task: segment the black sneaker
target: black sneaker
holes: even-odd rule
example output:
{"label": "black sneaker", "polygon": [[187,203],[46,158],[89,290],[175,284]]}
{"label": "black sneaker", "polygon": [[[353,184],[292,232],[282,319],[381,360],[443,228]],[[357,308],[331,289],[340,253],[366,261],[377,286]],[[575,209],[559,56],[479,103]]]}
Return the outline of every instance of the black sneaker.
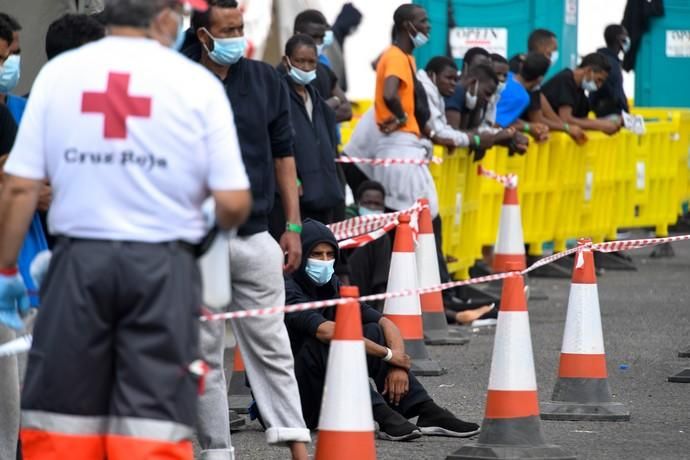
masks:
{"label": "black sneaker", "polygon": [[440,407],[433,403],[433,406],[427,406],[426,410],[421,412],[418,419],[417,424],[421,431],[424,435],[453,437],[464,438],[474,436],[480,432],[480,426],[474,423],[462,421],[456,417],[449,411]]}
{"label": "black sneaker", "polygon": [[410,422],[397,412],[392,409],[386,404],[375,405],[373,409],[374,418],[379,425],[379,429],[377,435],[379,439],[391,441],[409,441],[421,437],[422,433],[418,427]]}
{"label": "black sneaker", "polygon": [[233,410],[229,410],[229,418],[231,431],[234,431],[246,425],[246,419]]}

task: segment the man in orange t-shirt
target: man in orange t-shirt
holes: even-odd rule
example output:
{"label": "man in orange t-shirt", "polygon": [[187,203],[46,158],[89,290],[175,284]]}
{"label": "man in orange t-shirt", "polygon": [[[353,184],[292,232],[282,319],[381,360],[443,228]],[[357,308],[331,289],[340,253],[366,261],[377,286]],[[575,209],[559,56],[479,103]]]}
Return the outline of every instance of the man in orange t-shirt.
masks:
{"label": "man in orange t-shirt", "polygon": [[412,51],[417,47],[424,45],[428,40],[430,29],[429,20],[426,12],[422,7],[411,4],[403,4],[394,13],[394,34],[393,44],[381,55],[376,68],[376,82],[375,105],[376,122],[380,129],[387,134],[398,130],[415,134],[419,137],[424,127],[419,127],[414,115],[415,110],[414,95],[414,75],[416,71],[416,66]]}
{"label": "man in orange t-shirt", "polygon": [[[382,131],[388,133],[398,130],[412,133],[420,137],[421,132],[414,114],[414,84],[412,68],[416,68],[413,55],[408,54],[396,45],[392,45],[382,54],[377,66],[376,85],[375,108],[376,122]],[[390,97],[386,100],[386,91],[390,87]],[[393,84],[397,86],[393,92]]]}
{"label": "man in orange t-shirt", "polygon": [[[432,149],[431,141],[425,136],[428,132],[425,126],[420,126],[415,116],[415,64],[412,53],[415,48],[424,45],[428,40],[430,28],[427,12],[421,6],[410,4],[402,4],[394,13],[393,43],[382,55],[376,67],[377,79],[374,108],[376,125],[383,135],[372,141],[371,147],[375,157],[380,159],[399,158],[421,160],[430,158]],[[418,199],[425,198],[429,199],[432,216],[438,216],[438,199],[434,183],[427,166],[416,165],[397,165],[387,168],[372,168],[371,178],[383,184],[386,191],[385,202],[386,207],[393,210],[403,210],[413,206]]]}

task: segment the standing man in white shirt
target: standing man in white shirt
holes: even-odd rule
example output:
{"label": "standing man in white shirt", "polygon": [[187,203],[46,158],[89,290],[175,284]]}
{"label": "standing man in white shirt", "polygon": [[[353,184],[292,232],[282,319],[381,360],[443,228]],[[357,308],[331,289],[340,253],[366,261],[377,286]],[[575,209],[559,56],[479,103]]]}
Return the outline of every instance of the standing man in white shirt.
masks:
{"label": "standing man in white shirt", "polygon": [[[22,399],[22,447],[25,460],[66,458],[143,460],[148,458],[193,459],[191,439],[196,416],[198,379],[188,368],[198,357],[198,335],[201,298],[200,278],[193,248],[207,232],[201,204],[211,194],[215,201],[216,222],[222,229],[241,225],[250,210],[249,184],[240,154],[233,118],[221,85],[210,73],[172,50],[182,31],[182,4],[176,0],[106,0],[109,37],[58,56],[47,64],[36,79],[20,131],[5,168],[7,176],[0,200],[0,310],[16,312],[24,294],[15,268],[17,253],[35,207],[41,183],[47,178],[53,186],[53,202],[48,216],[49,228],[59,238],[42,289],[43,304],[35,328]],[[206,8],[205,0],[185,0],[194,7]],[[195,82],[204,90],[188,92],[190,82]]]}

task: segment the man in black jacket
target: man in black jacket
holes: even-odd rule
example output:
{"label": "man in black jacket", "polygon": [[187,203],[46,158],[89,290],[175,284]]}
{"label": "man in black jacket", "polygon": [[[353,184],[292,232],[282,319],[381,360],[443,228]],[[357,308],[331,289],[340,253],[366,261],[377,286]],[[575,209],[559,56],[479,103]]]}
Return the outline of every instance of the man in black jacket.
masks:
{"label": "man in black jacket", "polygon": [[[404,343],[399,330],[392,322],[368,305],[361,304],[363,330],[369,375],[375,381],[377,389],[371,391],[374,418],[379,425],[378,436],[383,439],[398,441],[414,439],[424,434],[458,437],[468,437],[479,433],[479,425],[461,421],[448,411],[436,405],[419,381],[409,372],[410,360],[404,349]],[[334,332],[335,306],[318,310],[311,310],[287,314],[285,318],[295,359],[295,371],[299,386],[303,413],[308,427],[316,428],[318,423],[330,341]],[[337,242],[331,231],[325,225],[307,218],[304,222],[302,238],[303,252],[306,256],[298,270],[286,280],[286,304],[332,299],[338,297],[340,281],[333,273],[333,267],[339,255]],[[406,420],[419,415],[416,426]]]}
{"label": "man in black jacket", "polygon": [[[344,194],[336,172],[335,161],[337,144],[335,115],[312,85],[316,78],[317,52],[316,44],[311,37],[299,33],[288,40],[280,70],[286,72],[283,78],[289,90],[289,102],[294,140],[294,151],[298,178],[301,185],[300,202],[300,209],[302,217],[309,217],[327,224],[333,222],[335,206],[344,203]],[[271,214],[271,232],[273,236],[285,226],[284,209],[277,202]]]}
{"label": "man in black jacket", "polygon": [[[293,271],[299,266],[301,258],[300,230],[301,225],[293,150],[293,137],[287,88],[280,76],[272,67],[262,62],[243,58],[246,43],[242,14],[235,0],[213,0],[208,11],[193,15],[192,25],[197,41],[184,50],[184,54],[203,65],[222,80],[232,107],[243,160],[250,180],[253,203],[250,217],[230,243],[230,257],[232,297],[230,310],[253,309],[285,303],[281,273]],[[309,431],[305,428],[299,405],[292,357],[287,350],[288,338],[281,314],[242,319],[231,323],[242,353],[252,390],[266,426],[266,434],[268,443],[289,443],[294,459],[306,459],[307,451],[304,443],[310,441]],[[223,361],[225,326],[224,322],[204,322],[202,326],[202,350],[213,371],[206,378],[206,391],[200,401],[198,436],[202,449],[201,459],[232,459],[225,378],[223,374]],[[274,204],[276,184],[280,192],[281,206],[287,218],[276,233],[279,244],[268,234],[268,216]]]}

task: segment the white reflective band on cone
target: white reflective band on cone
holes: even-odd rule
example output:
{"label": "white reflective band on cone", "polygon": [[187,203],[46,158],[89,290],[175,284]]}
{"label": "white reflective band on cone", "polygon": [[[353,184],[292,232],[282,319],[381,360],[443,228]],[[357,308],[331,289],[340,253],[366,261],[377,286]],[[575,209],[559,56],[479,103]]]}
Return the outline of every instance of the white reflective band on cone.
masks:
{"label": "white reflective band on cone", "polygon": [[530,332],[528,312],[500,311],[498,315],[494,346],[492,357],[489,385],[489,390],[500,390],[523,391],[537,389]]}
{"label": "white reflective band on cone", "polygon": [[572,283],[570,290],[565,329],[561,352],[572,354],[605,354],[598,294],[596,284],[578,284]]}
{"label": "white reflective band on cone", "polygon": [[440,284],[439,269],[437,256],[435,248],[435,238],[433,234],[420,234],[418,236],[418,244],[415,252],[416,256],[417,267],[419,283],[418,288],[428,287]]}
{"label": "white reflective band on cone", "polygon": [[[387,292],[393,292],[417,288],[417,270],[415,252],[393,252],[391,260],[389,279],[387,287]],[[384,306],[384,315],[421,315],[421,309],[419,295],[411,295],[403,297],[386,299]]]}
{"label": "white reflective band on cone", "polygon": [[[335,340],[331,342],[319,424],[319,430],[340,431],[353,431],[358,432],[374,430],[370,394],[369,379],[366,364],[365,344],[362,340]],[[357,402],[356,407],[352,406],[353,402]]]}
{"label": "white reflective band on cone", "polygon": [[521,255],[525,253],[524,244],[523,231],[521,221],[520,207],[517,205],[502,205],[499,229],[495,251],[496,254],[517,254]]}

